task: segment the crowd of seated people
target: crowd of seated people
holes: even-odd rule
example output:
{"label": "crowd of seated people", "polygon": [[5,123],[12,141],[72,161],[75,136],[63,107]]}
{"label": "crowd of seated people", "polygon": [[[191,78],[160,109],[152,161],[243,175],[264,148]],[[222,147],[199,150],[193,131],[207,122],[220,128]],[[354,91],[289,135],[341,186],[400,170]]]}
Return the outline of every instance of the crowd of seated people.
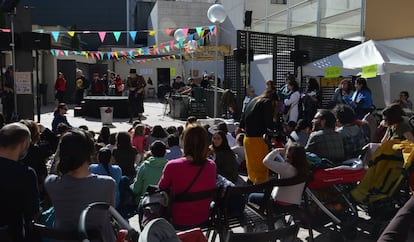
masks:
{"label": "crowd of seated people", "polygon": [[[26,120],[4,126],[0,131],[0,159],[19,162],[20,166],[12,167],[19,174],[27,174],[26,178],[19,181],[15,186],[21,186],[30,191],[27,200],[41,202],[41,209],[55,208],[55,228],[68,229],[76,228],[81,210],[92,201],[106,202],[119,209],[127,219],[137,211],[124,212],[122,205],[129,205],[126,200],[132,200],[132,207],[137,208],[141,197],[149,185],[157,185],[162,189],[178,193],[186,191],[197,192],[215,188],[218,174],[236,185],[239,181],[239,175],[245,163],[243,141],[246,135],[243,129],[237,128],[230,133],[225,122],[219,123],[210,129],[200,124],[195,117],[189,118],[185,127],[163,127],[159,125],[150,126],[139,121],[133,123],[131,129],[114,133],[105,127],[96,133],[90,130],[86,126],[77,128],[71,126],[65,117],[66,105],[62,104],[57,107],[52,131],[31,120]],[[362,127],[363,121],[358,121],[358,115],[367,115],[371,113],[355,113],[355,107],[344,102],[333,109],[318,109],[310,122],[306,120],[290,121],[272,137],[273,141],[269,142],[269,153],[262,161],[265,166],[284,177],[290,177],[298,173],[304,174],[308,171],[299,169],[305,151],[313,153],[336,164],[359,155],[364,145],[370,145],[370,136]],[[172,206],[171,223],[179,231],[205,224],[208,220],[211,199],[181,203]],[[400,104],[392,104],[384,109],[382,125],[387,128],[381,141],[392,139],[404,139],[414,142],[411,126]],[[112,239],[108,227],[109,223],[106,218],[95,215],[88,224],[92,227],[97,226],[106,229],[108,238]],[[30,211],[13,211],[30,220],[34,219],[40,211],[28,205]],[[298,204],[298,197],[286,197],[281,193],[274,199],[280,203]],[[275,157],[281,158],[280,154],[285,154],[278,164],[274,162]],[[192,184],[192,179],[201,171],[198,178]],[[304,189],[301,183],[295,191]],[[368,112],[361,107],[358,112]],[[300,159],[292,158],[299,153]],[[15,226],[25,226],[16,222]],[[33,181],[37,184],[23,183]],[[254,196],[250,199],[258,201]]]}

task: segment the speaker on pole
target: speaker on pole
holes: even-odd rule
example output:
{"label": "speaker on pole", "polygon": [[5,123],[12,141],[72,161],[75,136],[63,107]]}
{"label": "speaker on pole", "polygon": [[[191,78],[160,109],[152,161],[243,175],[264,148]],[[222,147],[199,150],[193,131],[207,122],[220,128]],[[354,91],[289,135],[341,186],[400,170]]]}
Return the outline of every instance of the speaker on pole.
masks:
{"label": "speaker on pole", "polygon": [[244,24],[245,27],[251,27],[252,19],[252,11],[245,11]]}
{"label": "speaker on pole", "polygon": [[50,34],[39,33],[33,32],[23,32],[19,34],[18,38],[18,42],[16,47],[19,49],[28,50],[50,50],[51,46],[51,41]]}
{"label": "speaker on pole", "polygon": [[[237,62],[244,64],[246,63],[247,56],[246,49],[239,48],[235,48],[234,50],[233,48],[233,55],[235,58]],[[249,49],[249,61],[253,61],[254,52],[253,49]]]}
{"label": "speaker on pole", "polygon": [[17,5],[19,1],[20,0],[2,0],[1,3],[0,7],[3,12],[13,12],[14,9]]}

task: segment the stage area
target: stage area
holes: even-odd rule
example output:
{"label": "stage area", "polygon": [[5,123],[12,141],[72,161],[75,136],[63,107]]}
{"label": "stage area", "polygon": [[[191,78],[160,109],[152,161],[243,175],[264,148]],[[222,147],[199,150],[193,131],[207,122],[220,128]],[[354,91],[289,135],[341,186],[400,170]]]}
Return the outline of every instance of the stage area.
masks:
{"label": "stage area", "polygon": [[83,117],[84,116],[98,118],[100,118],[100,107],[113,107],[114,112],[113,115],[114,118],[129,118],[128,109],[128,96],[87,96],[83,98],[85,102],[82,108]]}

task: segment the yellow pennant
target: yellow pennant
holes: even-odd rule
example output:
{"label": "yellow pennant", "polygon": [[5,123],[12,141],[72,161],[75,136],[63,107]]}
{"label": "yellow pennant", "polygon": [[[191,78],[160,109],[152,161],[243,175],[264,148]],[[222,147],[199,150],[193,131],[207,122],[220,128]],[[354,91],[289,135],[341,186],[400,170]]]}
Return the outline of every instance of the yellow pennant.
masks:
{"label": "yellow pennant", "polygon": [[75,31],[69,31],[67,32],[70,37],[74,37],[75,33]]}

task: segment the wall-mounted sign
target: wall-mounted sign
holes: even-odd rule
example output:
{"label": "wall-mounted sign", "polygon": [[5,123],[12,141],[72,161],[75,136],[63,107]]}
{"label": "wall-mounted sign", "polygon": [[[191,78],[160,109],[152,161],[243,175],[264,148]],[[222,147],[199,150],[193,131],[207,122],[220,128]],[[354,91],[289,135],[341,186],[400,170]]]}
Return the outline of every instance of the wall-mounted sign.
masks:
{"label": "wall-mounted sign", "polygon": [[32,94],[31,74],[31,72],[15,72],[15,90],[16,94]]}

